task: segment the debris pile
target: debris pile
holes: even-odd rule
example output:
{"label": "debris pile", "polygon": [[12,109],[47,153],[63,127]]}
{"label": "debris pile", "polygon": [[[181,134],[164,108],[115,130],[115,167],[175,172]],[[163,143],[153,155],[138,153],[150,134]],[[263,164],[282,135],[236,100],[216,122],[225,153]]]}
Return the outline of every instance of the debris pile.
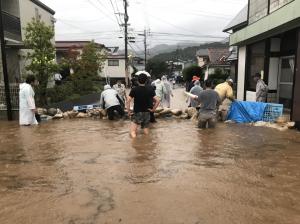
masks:
{"label": "debris pile", "polygon": [[275,122],[276,123],[266,122],[260,121],[253,124],[254,126],[259,127],[266,127],[275,129],[281,131],[286,131],[286,130],[295,128],[295,122],[291,122],[289,117],[287,116],[282,116],[278,118],[277,118]]}
{"label": "debris pile", "polygon": [[[107,114],[106,110],[102,109],[93,109],[87,110],[83,112],[73,110],[69,111],[63,112],[59,109],[53,108],[47,109],[49,110],[42,108],[38,108],[38,110],[37,111],[41,118],[41,120],[45,121],[53,119],[73,119],[86,118],[103,119],[107,119]],[[176,109],[164,108],[158,108],[155,112],[154,114],[156,118],[160,118],[173,117],[180,119],[197,119],[198,115],[197,109],[193,108],[189,108],[185,110]]]}

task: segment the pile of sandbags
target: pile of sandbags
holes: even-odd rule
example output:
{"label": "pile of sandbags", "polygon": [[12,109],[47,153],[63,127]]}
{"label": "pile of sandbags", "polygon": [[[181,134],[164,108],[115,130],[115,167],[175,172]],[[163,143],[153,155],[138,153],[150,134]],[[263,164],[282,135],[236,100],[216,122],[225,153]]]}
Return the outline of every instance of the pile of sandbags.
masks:
{"label": "pile of sandbags", "polygon": [[266,127],[275,129],[281,131],[286,131],[286,130],[295,128],[295,122],[291,122],[289,117],[287,116],[282,116],[278,118],[277,118],[275,122],[275,123],[259,121],[259,122],[254,123],[254,126],[259,127]]}
{"label": "pile of sandbags", "polygon": [[[107,114],[106,110],[102,109],[92,109],[88,110],[85,112],[79,112],[74,110],[63,112],[59,109],[55,108],[46,109],[42,108],[38,108],[38,113],[45,122],[45,120],[58,119],[56,120],[63,119],[91,118],[98,119],[107,119]],[[155,112],[155,117],[157,118],[161,118],[172,117],[180,119],[197,119],[198,115],[197,109],[193,108],[189,108],[185,110],[176,109],[164,108],[158,108]]]}
{"label": "pile of sandbags", "polygon": [[188,119],[198,117],[198,113],[196,109],[194,108],[189,108],[185,110],[175,109],[165,108],[158,108],[155,112],[155,117],[158,118],[173,117],[181,119]]}

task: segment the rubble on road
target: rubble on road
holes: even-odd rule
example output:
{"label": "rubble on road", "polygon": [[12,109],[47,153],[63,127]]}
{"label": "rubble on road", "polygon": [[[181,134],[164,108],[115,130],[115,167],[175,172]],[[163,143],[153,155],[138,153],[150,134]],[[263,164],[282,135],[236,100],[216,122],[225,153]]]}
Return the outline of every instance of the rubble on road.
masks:
{"label": "rubble on road", "polygon": [[259,127],[266,127],[275,129],[281,131],[285,131],[289,129],[291,129],[295,127],[295,123],[294,122],[280,123],[274,123],[268,122],[260,121],[252,124],[254,125],[252,126]]}
{"label": "rubble on road", "polygon": [[[107,119],[107,114],[106,110],[97,108],[99,109],[93,108],[95,109],[86,110],[86,112],[81,112],[74,110],[63,112],[60,109],[56,108],[45,109],[43,108],[38,108],[37,111],[38,113],[41,117],[43,121],[47,121],[53,119],[57,120],[64,119],[90,118],[97,119]],[[172,117],[180,119],[193,119],[197,118],[198,114],[197,110],[194,108],[189,108],[185,110],[176,109],[164,108],[157,108],[154,114],[156,118],[159,118]]]}
{"label": "rubble on road", "polygon": [[[80,119],[87,118],[107,120],[107,114],[106,110],[102,109],[96,109],[96,108],[88,110],[85,112],[79,112],[74,110],[63,112],[57,108],[46,109],[42,108],[38,108],[37,111],[43,121],[66,119]],[[154,114],[157,119],[162,118],[171,117],[184,120],[189,119],[194,121],[198,119],[198,111],[194,108],[188,108],[185,110],[165,108],[157,108]],[[249,124],[256,127],[266,127],[275,129],[281,131],[285,131],[291,129],[295,127],[295,122],[290,122],[289,117],[282,116],[277,119],[275,123],[261,121],[254,123]],[[236,123],[229,120],[224,123]]]}

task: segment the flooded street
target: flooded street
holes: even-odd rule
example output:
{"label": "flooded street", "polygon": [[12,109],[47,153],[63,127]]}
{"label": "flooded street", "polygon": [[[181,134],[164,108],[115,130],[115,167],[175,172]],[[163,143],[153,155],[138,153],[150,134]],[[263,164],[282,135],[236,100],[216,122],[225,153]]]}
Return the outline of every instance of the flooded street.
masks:
{"label": "flooded street", "polygon": [[217,129],[205,131],[198,130],[193,122],[172,119],[159,121],[152,129],[150,136],[130,140],[128,133],[128,121],[115,122],[86,120],[76,120],[54,121],[35,127],[20,127],[15,123],[0,122],[0,224],[108,224],[112,223],[145,224],[232,224],[236,223],[243,224],[295,224],[300,222],[300,134],[295,131],[279,132],[273,129],[259,128],[230,124],[219,124]]}

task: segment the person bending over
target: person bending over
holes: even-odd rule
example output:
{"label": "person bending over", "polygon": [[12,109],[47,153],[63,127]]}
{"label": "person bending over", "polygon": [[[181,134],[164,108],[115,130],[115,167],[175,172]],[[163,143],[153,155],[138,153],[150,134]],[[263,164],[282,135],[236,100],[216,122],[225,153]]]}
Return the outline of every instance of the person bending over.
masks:
{"label": "person bending over", "polygon": [[112,89],[110,85],[106,85],[104,86],[104,90],[101,94],[100,103],[100,107],[107,110],[107,112],[109,120],[113,120],[115,111],[122,117],[126,114],[125,113],[121,105],[121,104],[125,104],[124,103],[120,98],[117,91],[113,89]]}

